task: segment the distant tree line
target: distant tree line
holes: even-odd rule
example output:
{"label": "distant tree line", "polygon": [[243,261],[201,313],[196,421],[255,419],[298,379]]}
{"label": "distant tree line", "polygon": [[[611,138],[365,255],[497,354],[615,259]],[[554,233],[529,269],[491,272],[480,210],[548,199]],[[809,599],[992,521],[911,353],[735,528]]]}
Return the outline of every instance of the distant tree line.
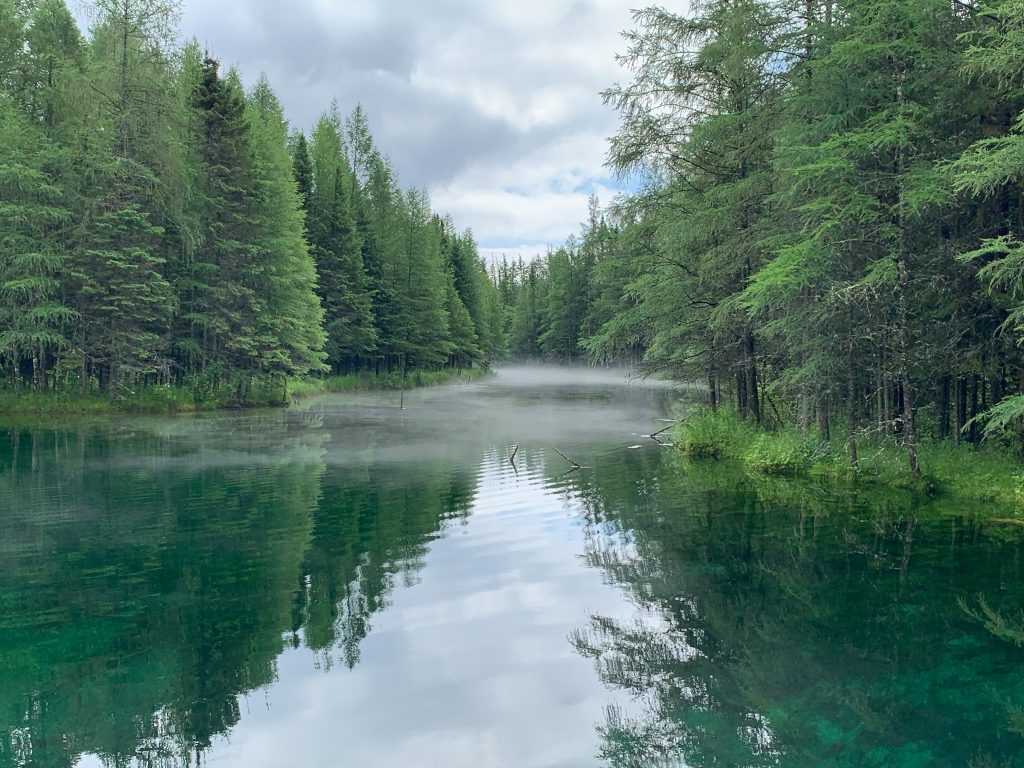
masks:
{"label": "distant tree line", "polygon": [[857,464],[857,434],[898,435],[916,472],[916,445],[923,435],[972,441],[1020,423],[1024,409],[1024,208],[1024,2],[1014,0],[701,0],[684,17],[655,8],[639,11],[622,60],[633,78],[604,94],[623,119],[609,150],[611,167],[644,180],[644,189],[613,206],[610,224],[593,216],[583,236],[536,263],[499,267],[497,281],[510,308],[511,350],[518,353],[603,360],[641,355],[647,369],[706,383],[713,407],[730,402],[742,415],[766,424],[794,422],[848,435],[850,460]]}
{"label": "distant tree line", "polygon": [[177,4],[169,0],[95,0],[94,26],[84,39],[63,0],[0,0],[0,378],[7,386],[37,390],[97,390],[114,394],[137,387],[168,384],[235,390],[242,399],[253,382],[334,372],[485,365],[504,348],[498,300],[471,236],[433,213],[424,192],[403,190],[373,141],[361,108],[343,122],[333,104],[308,138],[289,129],[280,103],[264,77],[246,91],[236,70],[225,73],[194,41],[180,48],[176,41]]}

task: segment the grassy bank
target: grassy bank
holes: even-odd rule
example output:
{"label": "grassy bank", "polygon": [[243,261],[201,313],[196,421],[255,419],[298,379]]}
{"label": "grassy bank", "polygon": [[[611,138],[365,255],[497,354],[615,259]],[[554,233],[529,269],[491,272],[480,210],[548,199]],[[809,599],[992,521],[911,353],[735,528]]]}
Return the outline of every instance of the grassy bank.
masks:
{"label": "grassy bank", "polygon": [[789,428],[769,432],[760,429],[730,412],[698,411],[675,428],[676,445],[686,454],[695,458],[731,460],[750,473],[767,476],[814,477],[902,488],[930,494],[946,493],[982,501],[1024,507],[1024,463],[1011,450],[997,446],[974,447],[943,442],[925,441],[918,447],[923,476],[916,480],[910,473],[905,450],[894,439],[858,438],[859,463],[855,470],[850,464],[846,435],[834,435],[828,443],[816,435]]}
{"label": "grassy bank", "polygon": [[313,378],[289,381],[286,388],[280,382],[255,383],[249,389],[244,400],[240,402],[234,390],[230,388],[218,393],[192,386],[158,386],[112,396],[96,393],[64,392],[17,392],[0,390],[0,423],[11,423],[46,420],[72,416],[101,416],[119,414],[176,414],[240,408],[279,407],[287,405],[296,399],[329,393],[385,391],[420,388],[479,379],[486,375],[486,371],[475,369],[410,372],[403,381],[401,374],[390,373],[384,374],[363,373],[325,378]]}

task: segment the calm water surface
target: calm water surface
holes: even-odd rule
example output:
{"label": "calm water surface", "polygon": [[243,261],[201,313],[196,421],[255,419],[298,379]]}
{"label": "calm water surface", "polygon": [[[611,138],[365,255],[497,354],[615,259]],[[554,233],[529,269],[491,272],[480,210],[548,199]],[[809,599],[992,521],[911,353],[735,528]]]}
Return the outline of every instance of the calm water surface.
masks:
{"label": "calm water surface", "polygon": [[[1013,642],[1024,631],[1023,528],[982,519],[968,506],[876,492],[857,495],[801,483],[752,480],[723,465],[690,464],[646,437],[686,395],[607,374],[509,368],[490,381],[415,393],[401,412],[395,396],[326,397],[283,411],[163,419],[122,419],[58,430],[0,430],[0,766],[432,766],[454,768],[589,766],[937,766],[991,768],[1024,766],[1024,651]],[[584,467],[575,471],[555,449]]]}

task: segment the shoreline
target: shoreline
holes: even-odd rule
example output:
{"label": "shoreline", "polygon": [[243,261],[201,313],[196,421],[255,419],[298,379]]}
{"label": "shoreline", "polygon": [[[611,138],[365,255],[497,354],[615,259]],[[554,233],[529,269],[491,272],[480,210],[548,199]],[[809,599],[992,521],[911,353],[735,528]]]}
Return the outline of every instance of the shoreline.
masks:
{"label": "shoreline", "polygon": [[978,446],[923,439],[918,446],[922,470],[922,476],[914,479],[907,465],[905,450],[895,439],[858,438],[859,463],[856,470],[850,466],[846,435],[838,434],[824,441],[814,432],[803,433],[793,428],[771,432],[756,427],[730,413],[702,411],[694,414],[673,428],[675,446],[683,456],[693,460],[733,464],[752,477],[818,481],[859,490],[884,489],[908,491],[926,498],[948,497],[1000,505],[1001,509],[993,512],[1013,512],[1024,517],[1024,463],[1007,447],[983,444]]}
{"label": "shoreline", "polygon": [[69,392],[23,392],[0,391],[0,429],[28,425],[51,425],[55,420],[134,415],[141,416],[182,416],[191,414],[255,410],[266,408],[287,408],[298,402],[314,397],[331,394],[383,392],[419,389],[477,381],[492,374],[492,369],[469,368],[410,372],[403,380],[400,374],[380,374],[364,373],[320,378],[311,378],[289,381],[283,398],[281,387],[255,388],[253,396],[240,404],[223,395],[197,399],[195,389],[187,386],[159,386],[144,389],[119,399],[96,393],[81,394]]}

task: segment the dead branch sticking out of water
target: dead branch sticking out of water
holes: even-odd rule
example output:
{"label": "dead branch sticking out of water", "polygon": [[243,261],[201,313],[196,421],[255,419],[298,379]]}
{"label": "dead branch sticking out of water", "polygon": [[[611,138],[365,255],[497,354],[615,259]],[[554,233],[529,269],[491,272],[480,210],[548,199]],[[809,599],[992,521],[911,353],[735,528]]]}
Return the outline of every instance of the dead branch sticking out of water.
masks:
{"label": "dead branch sticking out of water", "polygon": [[650,438],[657,441],[657,438],[661,435],[667,433],[679,424],[682,423],[682,420],[678,421],[674,421],[669,425],[649,435]]}
{"label": "dead branch sticking out of water", "polygon": [[567,456],[557,448],[552,449],[565,461],[572,466],[572,471],[576,471],[587,468]]}

